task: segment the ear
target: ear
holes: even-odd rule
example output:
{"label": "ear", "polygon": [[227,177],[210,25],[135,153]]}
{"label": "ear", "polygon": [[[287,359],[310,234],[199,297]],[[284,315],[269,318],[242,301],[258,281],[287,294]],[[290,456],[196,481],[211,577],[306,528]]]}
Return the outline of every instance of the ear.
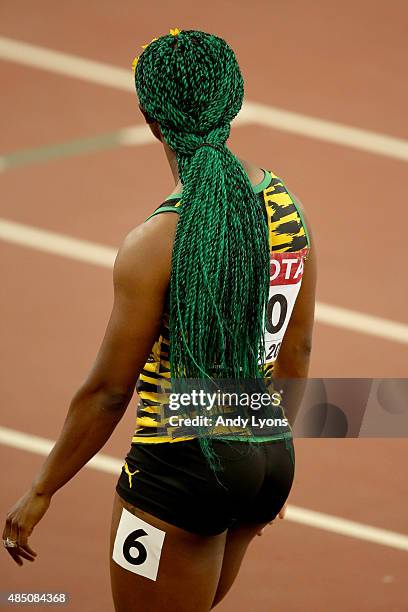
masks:
{"label": "ear", "polygon": [[162,142],[163,138],[161,132],[160,127],[157,121],[151,118],[143,108],[139,105],[139,107],[143,115],[153,134],[158,140]]}

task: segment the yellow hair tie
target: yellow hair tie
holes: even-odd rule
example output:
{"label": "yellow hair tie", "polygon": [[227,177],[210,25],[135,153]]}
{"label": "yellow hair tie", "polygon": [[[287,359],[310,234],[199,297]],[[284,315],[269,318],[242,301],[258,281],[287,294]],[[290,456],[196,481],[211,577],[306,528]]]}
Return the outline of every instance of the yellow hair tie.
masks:
{"label": "yellow hair tie", "polygon": [[[132,64],[132,70],[135,75],[136,68],[139,58],[139,56],[137,56],[133,59]],[[170,29],[170,34],[176,37],[179,33],[180,35],[181,30],[177,28],[173,29]],[[144,51],[153,41],[157,40],[157,38],[153,38],[151,42],[141,46]]]}
{"label": "yellow hair tie", "polygon": [[132,70],[135,75],[136,68],[138,61],[139,57],[137,56],[133,59],[132,64]]}
{"label": "yellow hair tie", "polygon": [[158,39],[156,38],[154,38],[150,41],[151,42],[144,45],[142,45],[143,50],[144,49],[147,48],[147,45],[148,47],[150,43]]}

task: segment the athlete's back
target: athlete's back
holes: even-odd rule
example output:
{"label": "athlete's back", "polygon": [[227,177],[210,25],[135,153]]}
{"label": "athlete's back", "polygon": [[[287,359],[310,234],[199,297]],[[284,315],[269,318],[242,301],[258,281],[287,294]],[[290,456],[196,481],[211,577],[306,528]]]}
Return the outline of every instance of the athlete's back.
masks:
{"label": "athlete's back", "polygon": [[[270,251],[270,286],[266,314],[265,340],[266,350],[265,361],[261,362],[266,376],[272,376],[274,364],[278,357],[302,283],[304,268],[304,262],[310,255],[310,231],[307,226],[300,205],[289,191],[281,179],[272,172],[243,162],[243,166],[249,169],[248,178],[256,177],[253,187],[266,216],[260,222],[268,224]],[[169,302],[167,293],[160,329],[151,351],[137,381],[136,388],[140,398],[133,443],[159,443],[191,439],[192,435],[187,435],[185,428],[174,426],[174,419],[169,422],[168,396],[171,391],[170,374]],[[174,191],[148,218],[147,223],[151,223],[158,215],[167,216],[166,230],[161,230],[159,240],[163,240],[166,232],[166,241],[169,251],[165,259],[170,262],[178,219],[181,203],[181,192]],[[268,431],[269,439],[280,438],[287,430],[280,429],[275,432]],[[233,263],[227,259],[223,262],[226,268]],[[222,434],[222,429],[217,428],[218,435]],[[168,272],[170,282],[171,268]]]}

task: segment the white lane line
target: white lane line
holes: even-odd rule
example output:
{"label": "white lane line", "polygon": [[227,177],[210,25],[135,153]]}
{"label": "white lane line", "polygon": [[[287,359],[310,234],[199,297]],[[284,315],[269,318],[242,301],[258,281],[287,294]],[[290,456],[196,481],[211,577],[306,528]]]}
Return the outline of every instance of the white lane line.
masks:
{"label": "white lane line", "polygon": [[371,153],[408,161],[408,141],[383,134],[361,129],[343,124],[299,114],[257,103],[247,102],[247,113],[248,119],[252,118],[256,123],[290,133],[349,147]]}
{"label": "white lane line", "polygon": [[344,329],[353,330],[360,333],[364,333],[396,342],[404,344],[408,344],[408,325],[379,317],[324,303],[316,302],[315,317],[319,323],[325,323],[329,325],[335,325]]}
{"label": "white lane line", "polygon": [[[361,523],[291,505],[288,505],[285,519],[290,521],[342,535],[401,550],[408,551],[408,536],[395,532],[378,528]],[[31,452],[47,457],[55,441],[0,426],[0,444],[20,450]],[[104,454],[98,453],[85,466],[109,474],[119,475],[123,461]]]}
{"label": "white lane line", "polygon": [[129,146],[142,145],[151,143],[155,142],[155,138],[147,125],[140,125],[136,126],[133,126],[126,128],[121,129],[118,133],[118,141],[121,145],[125,146]]}
{"label": "white lane line", "polygon": [[[115,132],[77,139],[36,148],[19,150],[11,153],[0,156],[0,172],[14,168],[18,168],[30,164],[43,163],[78,155],[87,154],[103,151],[121,146],[137,146],[153,144],[157,141],[147,125],[137,125],[120,129]],[[245,112],[238,116],[232,125],[233,128],[248,123]]]}
{"label": "white lane line", "polygon": [[88,241],[78,239],[61,234],[25,225],[0,218],[0,239],[11,243],[41,251],[46,252],[76,260],[109,268],[113,266],[117,251],[116,249]]}
{"label": "white lane line", "polygon": [[[47,456],[51,450],[55,442],[52,440],[11,429],[0,426],[0,444],[24,451],[29,451],[39,455]],[[124,461],[112,457],[98,452],[86,465],[86,466],[99,471],[112,474],[119,474]]]}
{"label": "white lane line", "polygon": [[135,92],[130,63],[128,70],[77,56],[34,45],[10,38],[0,36],[0,59],[20,64],[26,67],[29,66],[54,73],[121,90],[131,92]]}
{"label": "white lane line", "polygon": [[[301,114],[288,111],[267,105],[249,101],[245,102],[240,114],[236,120],[236,124],[253,123],[304,136],[402,160],[408,160],[408,141],[399,138]],[[4,37],[0,37],[0,59],[75,78],[88,82],[134,93],[134,86],[131,69],[126,69],[83,58],[75,55],[64,53]],[[144,144],[139,141],[131,144]]]}
{"label": "white lane line", "polygon": [[[112,268],[117,253],[117,249],[87,241],[74,238],[65,235],[0,218],[0,240],[21,246],[108,268]],[[408,325],[406,324],[328,304],[316,302],[315,318],[317,322],[382,338],[404,344],[408,344]]]}
{"label": "white lane line", "polygon": [[306,526],[313,527],[341,535],[350,537],[401,550],[408,551],[408,536],[400,533],[382,529],[361,523],[315,511],[290,505],[288,505],[285,520],[287,519],[301,524]]}

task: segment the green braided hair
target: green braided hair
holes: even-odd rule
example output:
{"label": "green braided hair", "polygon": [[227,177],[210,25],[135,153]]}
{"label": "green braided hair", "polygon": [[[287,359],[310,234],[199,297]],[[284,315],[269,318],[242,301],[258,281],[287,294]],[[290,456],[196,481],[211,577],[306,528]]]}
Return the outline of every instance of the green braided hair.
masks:
{"label": "green braided hair", "polygon": [[165,141],[176,154],[180,178],[183,186],[180,213],[173,249],[170,285],[170,362],[171,378],[201,379],[206,377],[228,379],[258,378],[262,376],[258,363],[265,355],[264,335],[265,317],[269,280],[269,244],[267,226],[261,206],[243,166],[226,145],[230,132],[230,124],[242,106],[244,90],[243,79],[234,52],[223,39],[202,31],[183,30],[176,36],[169,34],[154,40],[146,47],[138,60],[135,73],[135,83],[140,106],[151,119],[157,121]]}

